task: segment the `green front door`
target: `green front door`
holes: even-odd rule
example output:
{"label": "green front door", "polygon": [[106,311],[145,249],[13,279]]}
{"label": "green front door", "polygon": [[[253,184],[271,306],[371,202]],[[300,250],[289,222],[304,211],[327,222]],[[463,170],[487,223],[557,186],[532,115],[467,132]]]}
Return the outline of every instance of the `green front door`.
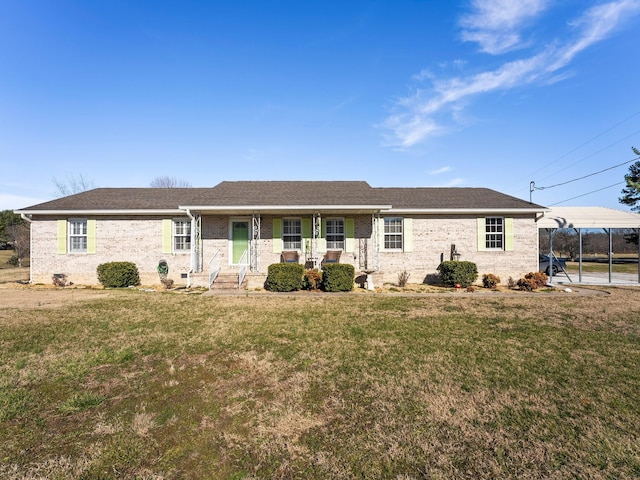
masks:
{"label": "green front door", "polygon": [[242,256],[245,251],[247,251],[247,256],[244,263],[248,264],[249,233],[248,222],[246,221],[234,221],[232,224],[232,264],[239,264]]}

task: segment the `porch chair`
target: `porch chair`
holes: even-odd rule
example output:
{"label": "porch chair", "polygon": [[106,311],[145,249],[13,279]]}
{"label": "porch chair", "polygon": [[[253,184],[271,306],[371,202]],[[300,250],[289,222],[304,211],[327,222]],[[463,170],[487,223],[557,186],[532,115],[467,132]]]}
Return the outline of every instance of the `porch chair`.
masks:
{"label": "porch chair", "polygon": [[281,256],[281,263],[299,263],[299,255],[298,251],[293,250],[290,250],[286,251],[282,251]]}
{"label": "porch chair", "polygon": [[342,251],[340,250],[328,250],[325,254],[323,259],[322,261],[322,265],[329,263],[339,263]]}

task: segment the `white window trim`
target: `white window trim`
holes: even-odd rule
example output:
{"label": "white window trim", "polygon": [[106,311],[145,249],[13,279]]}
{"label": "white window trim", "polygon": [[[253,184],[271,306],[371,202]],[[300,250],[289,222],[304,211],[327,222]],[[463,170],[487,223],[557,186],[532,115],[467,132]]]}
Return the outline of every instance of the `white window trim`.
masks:
{"label": "white window trim", "polygon": [[[88,253],[88,222],[87,218],[69,218],[67,222],[67,252],[70,254],[84,254]],[[73,238],[85,238],[85,248],[82,250],[73,249],[72,246],[73,242],[72,241]],[[85,234],[76,234],[72,233],[72,223],[79,223],[84,223]]]}
{"label": "white window trim", "polygon": [[[326,250],[339,250],[344,252],[346,247],[346,222],[345,218],[339,217],[329,217],[325,219],[325,230],[324,234],[326,245]],[[329,228],[328,226],[330,221],[338,221],[342,222],[342,234],[329,233]],[[342,236],[342,247],[330,246],[329,235],[336,236]]]}
{"label": "white window trim", "polygon": [[[302,252],[303,246],[302,220],[303,218],[297,217],[283,217],[282,220],[282,230],[281,234],[282,242],[282,246],[284,251],[294,251]],[[285,235],[285,221],[298,221],[300,229],[299,237],[300,241],[299,240],[300,246],[295,248],[287,248],[286,244]],[[287,237],[291,237],[296,236],[293,234],[286,234]]]}
{"label": "white window trim", "polygon": [[[404,245],[404,224],[403,217],[383,217],[382,226],[382,250],[389,252],[402,252]],[[401,246],[394,248],[386,248],[386,239],[387,235],[400,235],[401,239]],[[400,222],[401,232],[399,233],[387,233],[385,230],[386,223],[389,219],[390,222],[392,220]]]}
{"label": "white window trim", "polygon": [[[505,249],[506,240],[505,231],[506,227],[505,218],[500,216],[491,216],[489,217],[485,217],[485,247],[486,251],[504,251]],[[492,219],[501,219],[501,233],[491,233],[486,231],[488,223]],[[501,247],[491,247],[487,246],[487,243],[489,235],[501,235]]]}
{"label": "white window trim", "polygon": [[[178,254],[190,254],[191,250],[192,233],[191,231],[193,227],[192,223],[190,219],[186,217],[178,217],[172,219],[172,235],[171,239],[172,243],[172,249],[173,253]],[[189,248],[184,249],[180,249],[176,248],[176,241],[178,237],[188,237]],[[177,234],[177,226],[178,222],[181,223],[187,223],[189,226],[189,234]]]}

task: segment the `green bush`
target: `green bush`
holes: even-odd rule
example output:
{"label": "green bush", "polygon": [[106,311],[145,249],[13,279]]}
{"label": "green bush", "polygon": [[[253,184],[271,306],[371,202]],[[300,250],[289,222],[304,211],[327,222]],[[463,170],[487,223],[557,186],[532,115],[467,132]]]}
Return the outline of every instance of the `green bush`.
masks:
{"label": "green bush", "polygon": [[108,288],[119,288],[133,286],[140,284],[139,272],[136,266],[133,262],[110,262],[98,265],[97,270],[98,281],[104,286]]}
{"label": "green bush", "polygon": [[304,272],[304,266],[296,263],[279,263],[269,265],[267,278],[265,282],[265,289],[276,292],[287,292],[300,290],[303,286]]}
{"label": "green bush", "polygon": [[437,268],[441,278],[442,283],[448,286],[454,286],[458,284],[462,287],[466,287],[474,283],[478,277],[477,267],[475,263],[467,261],[443,261]]}
{"label": "green bush", "polygon": [[328,292],[340,292],[351,291],[354,286],[355,270],[353,265],[336,263],[334,264],[325,264],[323,268],[322,277],[322,282],[324,290]]}
{"label": "green bush", "polygon": [[20,262],[18,255],[12,255],[7,261],[6,263],[13,266],[17,266],[21,263]]}

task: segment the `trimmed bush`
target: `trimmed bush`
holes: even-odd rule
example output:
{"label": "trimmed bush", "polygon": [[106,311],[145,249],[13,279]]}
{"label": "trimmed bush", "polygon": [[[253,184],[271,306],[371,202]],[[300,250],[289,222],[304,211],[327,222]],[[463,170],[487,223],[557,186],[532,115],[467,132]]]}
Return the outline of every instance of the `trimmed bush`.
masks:
{"label": "trimmed bush", "polygon": [[322,280],[322,274],[318,269],[314,268],[315,269],[309,269],[305,271],[304,276],[303,284],[303,288],[307,290],[315,290],[320,288]]}
{"label": "trimmed bush", "polygon": [[98,281],[104,286],[108,288],[120,288],[138,285],[140,284],[139,272],[136,265],[132,262],[110,262],[98,265],[97,270]]}
{"label": "trimmed bush", "polygon": [[267,278],[265,282],[265,289],[276,292],[287,292],[300,290],[303,288],[304,270],[304,266],[296,263],[278,263],[269,265]]}
{"label": "trimmed bush", "polygon": [[467,261],[443,261],[437,268],[443,284],[452,287],[458,284],[462,287],[466,287],[474,283],[478,277],[477,267],[475,263]]}
{"label": "trimmed bush", "polygon": [[353,265],[336,263],[337,264],[325,264],[322,273],[322,281],[324,290],[328,292],[342,292],[351,291],[354,287],[355,269]]}
{"label": "trimmed bush", "polygon": [[500,278],[497,276],[493,274],[484,274],[482,279],[483,285],[484,288],[488,288],[492,289],[497,287],[496,286],[500,283]]}

